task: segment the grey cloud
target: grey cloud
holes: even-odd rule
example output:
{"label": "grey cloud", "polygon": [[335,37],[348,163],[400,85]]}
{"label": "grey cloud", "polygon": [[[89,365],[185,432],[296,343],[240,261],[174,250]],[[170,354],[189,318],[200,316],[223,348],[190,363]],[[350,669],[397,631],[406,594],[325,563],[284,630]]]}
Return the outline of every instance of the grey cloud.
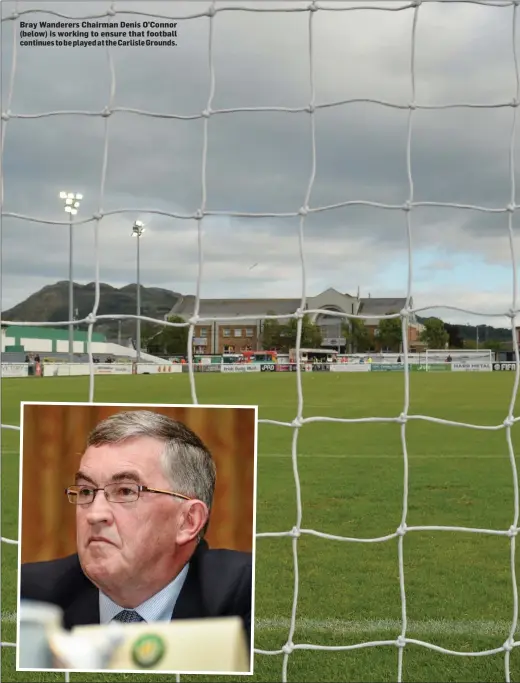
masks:
{"label": "grey cloud", "polygon": [[[208,209],[254,212],[297,211],[303,202],[311,170],[310,114],[260,112],[218,115],[210,119],[207,169]],[[499,206],[510,201],[508,154],[512,110],[479,110],[415,111],[412,144],[415,200],[453,201]],[[8,121],[4,166],[5,210],[64,220],[57,194],[62,188],[85,193],[80,215],[84,218],[98,210],[105,120],[92,117],[53,117]],[[417,39],[417,99],[430,102],[510,99],[514,93],[512,50],[507,43],[512,13],[501,8],[447,7],[421,6]],[[108,167],[103,210],[150,207],[190,214],[201,204],[203,121],[180,121],[117,113],[109,119]],[[407,199],[406,148],[408,112],[362,103],[316,111],[317,169],[310,206],[360,199],[400,204]],[[213,47],[216,84],[213,108],[268,105],[305,106],[309,101],[307,15],[294,13],[274,16],[233,11],[216,15]],[[395,13],[378,12],[316,13],[314,48],[317,101],[366,96],[407,103],[411,98],[409,67],[412,11]],[[178,49],[113,49],[117,85],[115,105],[187,115],[199,112],[206,106],[209,91],[208,48],[208,18],[180,23]],[[280,294],[295,292],[299,286],[298,219],[208,219],[204,220],[205,275],[230,294],[242,283],[243,295],[264,290],[278,277]],[[385,262],[406,252],[405,215],[362,206],[309,215],[304,226],[311,281],[318,283],[331,279],[344,290],[372,281]],[[64,108],[98,110],[108,103],[110,77],[104,50],[19,50],[12,111],[33,112]],[[501,264],[508,256],[506,217],[431,208],[413,211],[414,247],[431,246],[439,242],[456,253],[476,251]],[[67,229],[3,219],[4,289],[10,299],[19,295],[18,274],[23,269],[36,281],[62,279],[67,273]],[[143,241],[142,275],[146,283],[193,291],[197,268],[196,223],[148,215],[149,233]],[[134,244],[126,236],[137,213],[105,217],[100,224],[102,279],[123,284],[135,276]],[[93,225],[75,227],[77,279],[93,280]],[[101,3],[53,3],[62,11],[84,15],[109,6]],[[10,27],[3,26],[3,95],[5,99],[10,63]],[[174,3],[146,2],[145,10],[173,14]],[[265,271],[246,271],[257,260]],[[443,31],[443,50],[438,47],[440,26]]]}

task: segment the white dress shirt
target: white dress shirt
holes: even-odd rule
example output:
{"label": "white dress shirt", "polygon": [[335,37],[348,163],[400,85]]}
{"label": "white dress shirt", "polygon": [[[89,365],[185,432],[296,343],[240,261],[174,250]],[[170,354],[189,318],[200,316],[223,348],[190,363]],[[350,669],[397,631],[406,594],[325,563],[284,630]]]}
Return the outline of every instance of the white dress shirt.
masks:
{"label": "white dress shirt", "polygon": [[[146,622],[166,621],[170,621],[172,617],[172,613],[182,588],[188,572],[189,564],[185,566],[175,579],[157,593],[134,609]],[[120,612],[125,608],[117,604],[101,591],[99,591],[99,600],[100,624],[108,624]]]}

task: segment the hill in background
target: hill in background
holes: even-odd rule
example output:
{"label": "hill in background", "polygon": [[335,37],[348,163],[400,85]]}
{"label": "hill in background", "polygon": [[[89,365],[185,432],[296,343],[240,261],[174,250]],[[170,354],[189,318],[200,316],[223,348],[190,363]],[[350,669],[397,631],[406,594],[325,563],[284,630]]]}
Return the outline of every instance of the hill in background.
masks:
{"label": "hill in background", "polygon": [[[55,322],[68,320],[68,281],[61,281],[52,285],[46,286],[9,310],[2,312],[2,319],[17,322],[27,321],[36,322]],[[106,283],[100,283],[100,303],[98,314],[123,314],[136,315],[137,297],[137,284],[130,284],[118,289]],[[141,286],[141,315],[163,320],[182,294],[161,288]],[[74,306],[78,311],[76,318],[85,318],[93,309],[95,293],[95,282],[84,285],[74,283]],[[472,325],[452,325],[444,323],[450,334],[452,348],[462,347],[471,348],[476,346],[477,328]],[[496,328],[486,325],[480,325],[478,331],[479,346],[484,349],[488,342],[497,342],[510,346],[511,342],[511,328]],[[119,333],[119,322],[111,320],[97,322],[93,330],[105,334],[108,340],[117,341]],[[135,320],[122,320],[120,333],[122,342],[125,346],[129,338],[135,338]],[[424,322],[425,318],[417,316],[418,322]],[[88,330],[88,325],[81,325],[80,329]]]}
{"label": "hill in background", "polygon": [[[68,305],[68,281],[60,281],[55,284],[46,286],[12,308],[2,312],[2,320],[17,322],[25,321],[38,322],[54,322],[69,320]],[[137,284],[127,285],[119,289],[105,283],[100,283],[100,302],[97,314],[136,314],[137,298]],[[171,309],[181,295],[165,289],[141,286],[141,315],[162,319]],[[84,285],[74,283],[74,306],[77,311],[76,318],[84,318],[93,310],[95,295],[95,282]],[[94,325],[94,331],[105,334],[108,340],[114,341],[118,340],[119,324],[117,320],[103,320]],[[130,338],[135,338],[135,320],[122,320],[121,325],[121,338],[123,343]],[[88,329],[88,325],[80,325],[80,329]]]}

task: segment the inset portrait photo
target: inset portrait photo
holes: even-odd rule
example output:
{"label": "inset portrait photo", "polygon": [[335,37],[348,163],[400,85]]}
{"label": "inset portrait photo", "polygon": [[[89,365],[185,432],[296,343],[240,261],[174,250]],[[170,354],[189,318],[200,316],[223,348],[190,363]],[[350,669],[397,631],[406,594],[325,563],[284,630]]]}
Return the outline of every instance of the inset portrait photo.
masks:
{"label": "inset portrait photo", "polygon": [[25,402],[21,406],[21,435],[17,671],[145,672],[253,674],[253,653],[257,414],[256,406],[151,405]]}

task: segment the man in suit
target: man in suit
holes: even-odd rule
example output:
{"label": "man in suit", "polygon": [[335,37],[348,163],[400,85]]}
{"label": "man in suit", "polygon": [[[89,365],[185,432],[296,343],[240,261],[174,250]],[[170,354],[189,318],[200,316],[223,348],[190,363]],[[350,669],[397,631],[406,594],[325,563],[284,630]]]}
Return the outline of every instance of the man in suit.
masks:
{"label": "man in suit", "polygon": [[221,549],[210,549],[204,538],[209,522],[217,471],[211,454],[196,434],[181,423],[159,413],[143,410],[120,412],[99,423],[90,434],[74,483],[66,491],[69,501],[76,506],[77,553],[59,560],[23,564],[21,568],[21,599],[36,600],[56,604],[64,611],[64,628],[114,621],[131,622],[226,616],[241,616],[249,647],[251,643],[252,557],[250,553]]}

